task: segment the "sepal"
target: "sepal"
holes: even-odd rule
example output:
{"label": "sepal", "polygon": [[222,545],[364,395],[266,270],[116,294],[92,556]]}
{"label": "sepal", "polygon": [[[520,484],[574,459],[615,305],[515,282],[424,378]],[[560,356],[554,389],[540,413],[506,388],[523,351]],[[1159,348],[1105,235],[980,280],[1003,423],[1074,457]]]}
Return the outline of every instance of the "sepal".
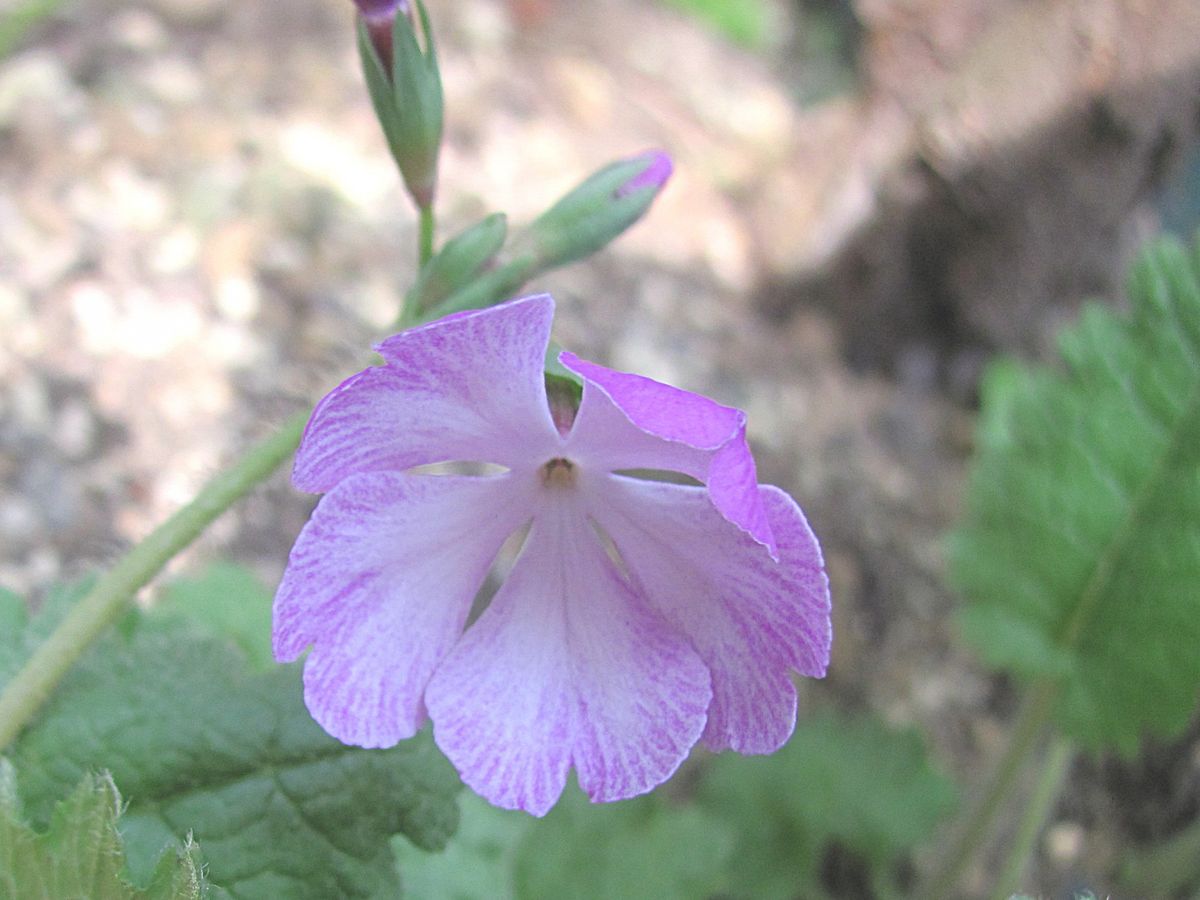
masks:
{"label": "sepal", "polygon": [[437,164],[443,125],[443,93],[432,30],[424,5],[417,0],[415,6],[421,29],[421,42],[418,42],[415,26],[407,15],[395,15],[392,25],[392,55],[390,60],[383,59],[366,19],[360,16],[358,27],[358,44],[364,74],[375,111],[408,190],[418,207],[425,209],[432,205],[437,179]]}

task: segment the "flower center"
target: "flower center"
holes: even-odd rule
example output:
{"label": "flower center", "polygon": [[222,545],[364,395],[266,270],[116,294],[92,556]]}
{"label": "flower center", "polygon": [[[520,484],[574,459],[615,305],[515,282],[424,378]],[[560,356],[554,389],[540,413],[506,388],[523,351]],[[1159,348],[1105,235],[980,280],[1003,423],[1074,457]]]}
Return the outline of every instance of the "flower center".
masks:
{"label": "flower center", "polygon": [[575,465],[569,460],[561,457],[552,459],[543,466],[541,470],[543,484],[549,487],[558,488],[572,487],[575,483],[576,476]]}

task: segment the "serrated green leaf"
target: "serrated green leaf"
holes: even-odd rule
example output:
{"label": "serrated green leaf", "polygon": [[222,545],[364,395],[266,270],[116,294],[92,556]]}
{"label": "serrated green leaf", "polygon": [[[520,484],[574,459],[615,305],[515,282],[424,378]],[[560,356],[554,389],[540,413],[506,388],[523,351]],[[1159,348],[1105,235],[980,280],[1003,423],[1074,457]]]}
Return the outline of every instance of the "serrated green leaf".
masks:
{"label": "serrated green leaf", "polygon": [[570,786],[554,809],[530,828],[519,848],[516,866],[516,896],[521,900],[560,898],[607,900],[616,897],[652,897],[656,900],[690,900],[711,895],[723,887],[726,868],[734,843],[734,834],[720,818],[695,807],[675,808],[651,796],[602,805],[591,804],[579,789]]}
{"label": "serrated green leaf", "polygon": [[875,719],[846,719],[823,712],[805,717],[787,745],[771,757],[744,757],[728,754],[715,758],[698,791],[701,805],[735,824],[739,838],[734,860],[733,881],[736,897],[787,898],[815,893],[823,852],[835,841],[853,851],[880,871],[926,838],[955,804],[956,792],[951,782],[931,768],[923,743],[915,730],[894,731]]}
{"label": "serrated green leaf", "polygon": [[524,836],[535,823],[527,814],[493,807],[473,793],[465,792],[459,795],[460,824],[453,841],[441,852],[433,853],[414,847],[406,838],[398,837],[392,843],[403,874],[405,896],[427,900],[515,900],[514,872],[518,848]]}
{"label": "serrated green leaf", "polygon": [[1009,381],[998,393],[992,380],[985,384],[979,455],[970,480],[965,520],[950,540],[952,576],[970,602],[962,618],[963,631],[992,665],[1024,675],[1061,680],[1057,720],[1064,732],[1087,747],[1132,751],[1145,731],[1167,736],[1184,727],[1194,709],[1200,677],[1200,439],[1200,254],[1167,240],[1151,248],[1136,266],[1130,285],[1131,316],[1091,307],[1061,342],[1067,373],[1034,370]]}
{"label": "serrated green leaf", "polygon": [[124,877],[124,850],[117,825],[122,800],[110,776],[86,774],[73,791],[54,807],[47,832],[40,835],[22,821],[13,766],[6,760],[0,758],[0,897],[28,900],[66,900],[71,897],[92,900],[197,900],[204,895],[204,887],[193,846],[163,854],[156,868],[153,883],[145,890],[136,890]]}
{"label": "serrated green leaf", "polygon": [[203,624],[213,631],[230,637],[245,653],[255,668],[268,671],[274,664],[270,642],[272,595],[253,572],[243,566],[226,562],[218,562],[207,567],[198,576],[178,579],[168,585],[160,602],[160,612],[167,615],[180,614]]}
{"label": "serrated green leaf", "polygon": [[14,752],[27,811],[40,822],[83,772],[104,765],[130,801],[121,823],[134,882],[144,884],[164,843],[180,844],[192,833],[202,847],[210,882],[235,898],[395,897],[400,887],[389,840],[401,831],[423,848],[444,846],[456,825],[458,778],[425,734],[386,751],[346,747],[328,736],[312,721],[303,705],[299,665],[278,667],[264,674],[250,673],[238,648],[176,617],[136,616],[127,635],[115,634],[100,644],[69,676],[41,718],[18,742]]}

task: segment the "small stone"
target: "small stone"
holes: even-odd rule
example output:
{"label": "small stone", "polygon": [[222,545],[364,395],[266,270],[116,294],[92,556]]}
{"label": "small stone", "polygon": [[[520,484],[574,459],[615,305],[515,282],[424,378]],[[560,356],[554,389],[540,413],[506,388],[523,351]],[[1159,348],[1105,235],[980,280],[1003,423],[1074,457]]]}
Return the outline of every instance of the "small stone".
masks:
{"label": "small stone", "polygon": [[83,401],[76,399],[67,401],[59,412],[55,422],[53,435],[56,447],[66,459],[76,461],[86,458],[91,452],[94,446],[97,429],[95,419]]}
{"label": "small stone", "polygon": [[150,52],[164,48],[168,40],[168,33],[159,18],[147,10],[139,8],[130,8],[120,12],[109,22],[108,33],[121,45],[133,51]]}
{"label": "small stone", "polygon": [[1070,822],[1060,822],[1050,827],[1047,831],[1044,840],[1045,850],[1048,856],[1060,865],[1071,863],[1078,858],[1083,848],[1085,836],[1084,829],[1079,824]]}
{"label": "small stone", "polygon": [[28,558],[27,567],[29,574],[29,581],[34,584],[51,584],[58,580],[62,568],[60,556],[57,551],[48,546],[41,546],[33,550]]}
{"label": "small stone", "polygon": [[25,116],[32,116],[40,122],[46,120],[45,129],[53,130],[55,123],[65,121],[76,116],[84,104],[83,95],[71,80],[62,62],[48,52],[31,51],[11,60],[6,60],[0,71],[0,128],[12,127]]}
{"label": "small stone", "polygon": [[36,509],[27,498],[17,495],[5,499],[0,505],[0,535],[4,536],[6,542],[27,541],[38,527],[38,517]]}
{"label": "small stone", "polygon": [[44,431],[49,421],[49,402],[45,386],[37,379],[28,378],[20,380],[11,388],[11,407],[18,423],[26,430],[34,433]]}

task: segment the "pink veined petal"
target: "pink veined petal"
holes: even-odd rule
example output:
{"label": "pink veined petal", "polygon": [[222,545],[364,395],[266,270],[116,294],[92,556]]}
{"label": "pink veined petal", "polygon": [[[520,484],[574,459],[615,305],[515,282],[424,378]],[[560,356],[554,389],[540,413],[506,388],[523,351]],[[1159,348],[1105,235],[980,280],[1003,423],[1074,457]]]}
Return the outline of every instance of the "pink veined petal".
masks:
{"label": "pink veined petal", "polygon": [[551,297],[540,295],[446,318],[390,337],[376,347],[387,364],[369,368],[344,381],[319,403],[309,421],[295,459],[292,481],[300,490],[323,493],[351,474],[369,471],[401,471],[418,465],[449,461],[491,462],[515,468],[550,452],[561,442],[549,413],[544,384],[544,360],[554,309]]}
{"label": "pink veined petal", "polygon": [[795,725],[796,693],[789,672],[818,677],[825,675],[831,644],[830,603],[827,579],[819,546],[796,503],[780,489],[767,485],[758,488],[778,546],[779,561],[772,560],[761,546],[721,517],[700,488],[609,476],[588,493],[597,521],[611,536],[634,581],[654,608],[689,639],[711,671],[714,694],[703,739],[712,750],[732,749],[744,753],[772,753],[788,739]]}
{"label": "pink veined petal", "polygon": [[567,443],[567,453],[595,467],[611,471],[627,469],[657,469],[679,471],[704,482],[714,505],[720,513],[776,555],[775,540],[759,494],[755,463],[746,440],[744,412],[704,397],[641,376],[610,370],[563,351],[559,361],[584,380],[583,400]]}
{"label": "pink veined petal", "polygon": [[515,568],[491,604],[437,669],[426,694],[436,741],[469,786],[495,805],[544,815],[557,801],[573,764],[581,785],[594,801],[616,800],[643,793],[670,777],[702,733],[711,693],[706,669],[689,645],[645,606],[616,571],[585,518],[565,499],[559,508],[539,511]]}
{"label": "pink veined petal", "polygon": [[459,636],[473,600],[501,544],[532,513],[532,500],[511,475],[486,478],[419,476],[380,472],[351,476],[324,497],[295,544],[273,607],[273,648],[278,661],[291,661],[313,644],[304,669],[305,701],[316,722],[344,743],[383,748],[413,735],[427,718],[422,696],[432,671]]}

